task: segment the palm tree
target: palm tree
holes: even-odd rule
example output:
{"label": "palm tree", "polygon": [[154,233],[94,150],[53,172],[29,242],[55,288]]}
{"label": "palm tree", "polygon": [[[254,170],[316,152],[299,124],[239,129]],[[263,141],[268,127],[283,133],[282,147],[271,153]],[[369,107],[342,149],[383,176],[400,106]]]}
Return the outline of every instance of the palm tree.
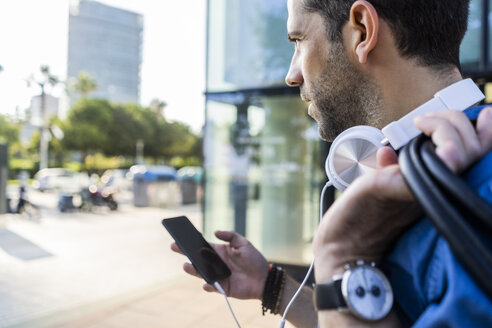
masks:
{"label": "palm tree", "polygon": [[87,98],[88,94],[90,93],[98,88],[98,86],[95,80],[90,74],[85,71],[80,71],[77,77],[73,83],[70,86],[71,91],[74,91],[78,93],[83,97],[81,98]]}
{"label": "palm tree", "polygon": [[43,64],[40,68],[41,75],[38,79],[32,75],[26,81],[29,87],[33,83],[38,85],[41,90],[41,123],[40,152],[40,169],[47,168],[48,166],[48,137],[46,137],[46,132],[48,128],[47,123],[45,112],[46,112],[45,96],[46,94],[45,89],[47,85],[54,86],[60,82],[59,78],[55,75],[51,74],[49,66]]}
{"label": "palm tree", "polygon": [[156,98],[154,98],[151,102],[149,106],[150,109],[155,116],[159,117],[164,115],[164,110],[167,105],[167,103],[166,102]]}

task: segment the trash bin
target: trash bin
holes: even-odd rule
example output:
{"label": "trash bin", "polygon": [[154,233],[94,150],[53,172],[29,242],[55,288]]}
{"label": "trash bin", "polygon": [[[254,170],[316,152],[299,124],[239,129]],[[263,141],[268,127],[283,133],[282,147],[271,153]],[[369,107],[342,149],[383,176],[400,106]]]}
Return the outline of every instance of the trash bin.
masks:
{"label": "trash bin", "polygon": [[198,199],[197,194],[198,189],[200,185],[203,172],[202,167],[188,166],[182,168],[177,172],[179,184],[181,192],[182,204],[191,204],[196,203]]}
{"label": "trash bin", "polygon": [[152,166],[148,167],[141,167],[133,175],[133,180],[134,206],[141,207],[153,206],[154,207],[172,207],[178,204],[180,199],[179,188],[177,180],[177,173],[174,168],[166,166]]}

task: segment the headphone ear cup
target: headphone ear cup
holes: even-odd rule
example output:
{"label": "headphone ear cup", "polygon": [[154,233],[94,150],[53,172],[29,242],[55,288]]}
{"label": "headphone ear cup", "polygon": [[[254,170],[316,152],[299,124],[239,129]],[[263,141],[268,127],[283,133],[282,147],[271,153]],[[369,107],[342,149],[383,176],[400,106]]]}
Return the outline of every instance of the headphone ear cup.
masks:
{"label": "headphone ear cup", "polygon": [[376,153],[378,149],[382,147],[382,142],[385,137],[379,129],[368,126],[355,126],[344,131],[333,141],[327,158],[325,164],[325,170],[329,179],[337,189],[344,190],[358,177],[363,174],[376,169],[377,165],[376,158]]}

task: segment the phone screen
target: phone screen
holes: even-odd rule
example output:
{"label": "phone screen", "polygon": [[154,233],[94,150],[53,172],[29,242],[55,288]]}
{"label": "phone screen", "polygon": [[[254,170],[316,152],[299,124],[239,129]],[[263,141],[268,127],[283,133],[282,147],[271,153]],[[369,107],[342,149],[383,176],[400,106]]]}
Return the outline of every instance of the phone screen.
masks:
{"label": "phone screen", "polygon": [[220,257],[189,220],[188,218],[184,216],[165,219],[163,219],[162,223],[176,242],[185,255],[187,256],[196,269],[205,280],[207,283],[212,284],[215,282],[220,281],[231,275],[230,270]]}

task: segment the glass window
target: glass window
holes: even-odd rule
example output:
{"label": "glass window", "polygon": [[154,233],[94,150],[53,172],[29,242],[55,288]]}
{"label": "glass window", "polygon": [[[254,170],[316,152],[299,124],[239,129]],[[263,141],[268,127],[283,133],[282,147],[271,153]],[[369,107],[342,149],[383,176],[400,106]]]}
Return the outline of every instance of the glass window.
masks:
{"label": "glass window", "polygon": [[288,69],[293,51],[293,47],[287,40],[286,24],[288,15],[285,0],[266,1],[262,0],[209,0],[208,36],[208,68],[207,91],[221,91],[262,87],[276,85],[284,86],[284,79]]}
{"label": "glass window", "polygon": [[488,24],[488,62],[490,66],[492,63],[492,0],[488,0],[488,7],[489,11],[487,16]]}
{"label": "glass window", "polygon": [[460,53],[460,59],[464,70],[471,69],[477,69],[480,61],[481,49],[481,27],[482,29],[481,13],[482,9],[481,0],[472,0],[470,4],[470,12],[468,25],[468,29],[461,46]]}
{"label": "glass window", "polygon": [[301,101],[297,95],[287,96],[274,96],[246,97],[238,104],[226,104],[209,100],[207,106],[207,120],[205,140],[205,165],[206,179],[205,196],[204,231],[207,238],[213,239],[213,232],[218,229],[233,229],[243,234],[270,260],[284,263],[307,264],[312,260],[312,251],[311,242],[318,219],[320,185],[327,179],[320,165],[320,144],[316,125],[307,115],[306,104]]}

